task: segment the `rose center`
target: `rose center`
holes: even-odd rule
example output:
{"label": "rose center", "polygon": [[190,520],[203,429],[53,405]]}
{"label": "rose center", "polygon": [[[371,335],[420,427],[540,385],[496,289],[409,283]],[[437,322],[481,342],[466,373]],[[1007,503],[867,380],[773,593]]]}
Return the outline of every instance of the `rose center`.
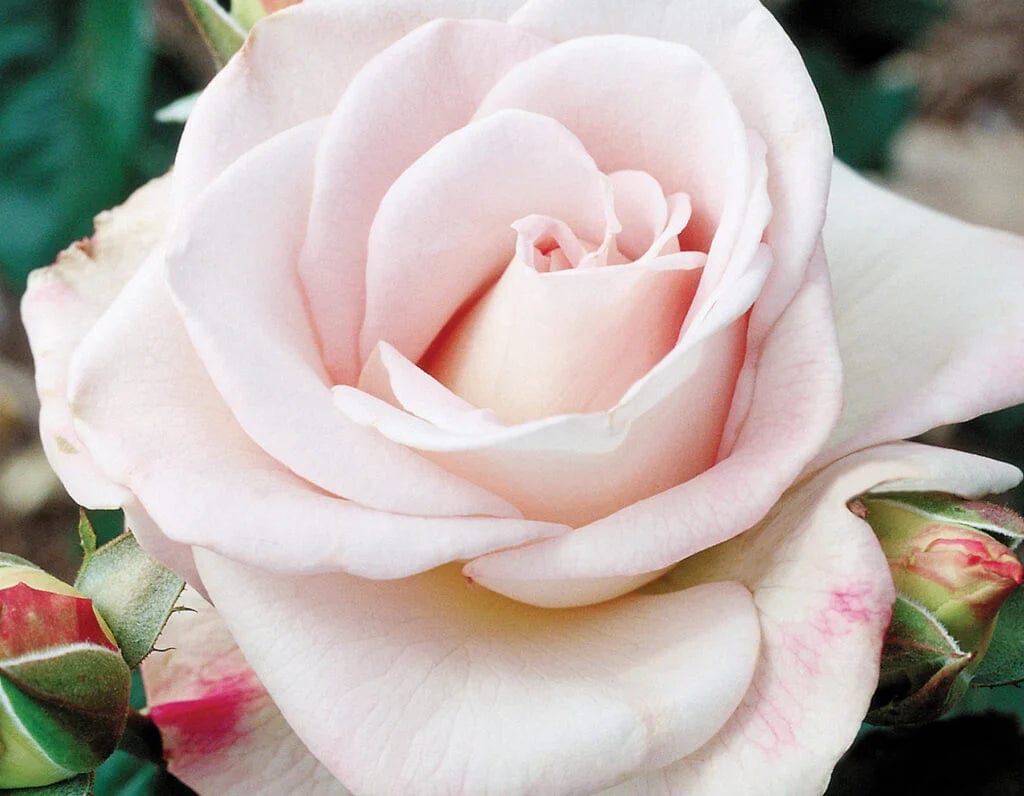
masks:
{"label": "rose center", "polygon": [[513,257],[499,279],[451,320],[419,363],[421,367],[462,398],[479,407],[492,409],[503,422],[513,424],[560,414],[608,410],[614,406],[633,382],[640,378],[674,346],[694,294],[705,258],[702,252],[680,252],[680,236],[690,219],[690,202],[684,194],[665,195],[656,181],[644,172],[628,171],[609,174],[604,239],[598,242],[582,239],[563,221],[543,215],[528,215],[515,222],[516,242]]}

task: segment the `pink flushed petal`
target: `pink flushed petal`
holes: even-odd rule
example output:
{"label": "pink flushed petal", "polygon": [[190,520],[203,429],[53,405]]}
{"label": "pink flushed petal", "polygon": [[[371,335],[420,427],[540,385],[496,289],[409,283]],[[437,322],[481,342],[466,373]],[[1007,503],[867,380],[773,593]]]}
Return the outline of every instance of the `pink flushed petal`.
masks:
{"label": "pink flushed petal", "polygon": [[835,763],[855,737],[877,683],[879,654],[894,595],[886,561],[869,526],[846,508],[847,501],[868,489],[910,489],[939,490],[974,497],[1007,490],[1020,480],[1020,472],[1008,465],[957,452],[909,444],[876,447],[842,459],[785,495],[774,513],[755,530],[688,562],[669,576],[669,588],[722,579],[738,579],[753,590],[763,633],[761,659],[747,697],[720,733],[699,753],[645,779],[632,782],[623,790],[655,794],[695,793],[728,796],[742,792],[786,796],[823,793]]}
{"label": "pink flushed petal", "polygon": [[820,466],[844,453],[881,442],[913,436],[938,425],[958,422],[1024,400],[1024,239],[1007,233],[974,226],[927,209],[870,184],[837,162],[824,237],[836,296],[836,321],[846,374],[845,407],[840,423],[816,463]]}
{"label": "pink flushed petal", "polygon": [[828,280],[820,258],[807,282],[769,336],[758,356],[758,367],[751,388],[750,410],[729,456],[687,482],[632,505],[560,538],[490,555],[468,563],[466,575],[515,599],[531,602],[553,592],[549,581],[622,578],[620,587],[608,579],[609,589],[603,595],[587,589],[590,599],[615,597],[639,575],[656,571],[747,530],[761,520],[824,442],[836,419],[840,404],[840,364],[835,347]]}
{"label": "pink flushed petal", "polygon": [[341,570],[369,578],[400,578],[452,561],[527,542],[565,529],[548,524],[483,517],[423,517],[380,512],[328,495],[272,459],[243,432],[198,359],[170,297],[161,269],[148,267],[135,276],[80,347],[72,364],[70,386],[79,434],[105,472],[134,493],[156,526],[173,542],[203,547],[269,571],[305,573]]}
{"label": "pink flushed petal", "polygon": [[[777,264],[751,319],[751,338],[760,341],[789,303],[800,285],[822,228],[831,164],[831,137],[817,94],[796,48],[774,18],[757,0],[724,0],[665,3],[623,3],[618,0],[528,0],[509,20],[553,41],[607,34],[626,34],[678,42],[694,48],[722,78],[746,125],[757,131],[766,143],[772,216],[765,234]],[[678,189],[698,196],[685,185]],[[704,113],[706,106],[694,104]],[[630,85],[638,84],[624,75]]]}
{"label": "pink flushed petal", "polygon": [[492,409],[508,425],[557,415],[609,410],[619,402],[629,387],[655,365],[675,344],[688,307],[697,288],[701,271],[620,269],[614,265],[586,270],[539,273],[515,257],[495,285],[440,337],[420,366],[458,395],[478,407]]}
{"label": "pink flushed petal", "polygon": [[197,792],[241,796],[259,793],[345,794],[349,793],[306,749],[300,740],[295,736],[235,644],[222,620],[209,604],[188,589],[179,604],[191,610],[172,614],[158,642],[160,649],[146,658],[141,667],[148,705],[147,713],[160,730],[169,771]]}
{"label": "pink flushed petal", "polygon": [[198,354],[238,422],[257,444],[294,473],[332,494],[374,508],[421,516],[472,515],[516,516],[516,509],[476,486],[455,477],[365,427],[352,423],[335,411],[331,397],[331,379],[325,371],[295,269],[312,185],[313,158],[323,125],[314,121],[276,137],[247,153],[221,175],[185,217],[167,257],[168,280]]}
{"label": "pink flushed petal", "polygon": [[512,603],[485,591],[469,588],[451,567],[399,582],[379,583],[337,575],[303,578],[272,577],[204,552],[197,554],[201,572],[235,638],[291,724],[317,757],[354,792],[536,793],[593,792],[640,771],[665,764],[700,747],[730,715],[747,690],[759,647],[759,632],[750,593],[739,584],[723,582],[656,598],[631,596],[607,605],[572,611],[546,611]]}
{"label": "pink flushed petal", "polygon": [[43,447],[49,461],[76,503],[91,508],[119,508],[130,496],[122,486],[113,482],[98,468],[75,431],[67,393],[68,368],[74,353],[81,341],[147,257],[160,246],[165,233],[165,218],[169,202],[170,179],[166,176],[148,183],[120,206],[97,216],[93,237],[76,243],[61,253],[54,265],[33,271],[22,304],[22,315],[34,357],[36,385],[40,400],[40,430]]}
{"label": "pink flushed petal", "polygon": [[373,56],[419,26],[439,16],[505,19],[519,3],[500,0],[393,0],[385,6],[375,0],[353,0],[343,3],[320,0],[306,0],[260,21],[250,33],[242,49],[203,91],[183,132],[175,164],[174,199],[179,210],[196,198],[215,177],[246,151],[281,132],[331,112],[358,70]]}
{"label": "pink flushed petal", "polygon": [[[482,118],[501,109],[516,108],[543,114],[561,122],[577,136],[603,171],[641,170],[658,181],[665,194],[683,192],[693,197],[693,215],[682,239],[682,248],[709,252],[702,293],[711,291],[725,272],[742,231],[757,244],[763,230],[744,227],[750,204],[756,160],[751,156],[747,132],[725,86],[706,61],[690,48],[675,43],[628,36],[612,35],[566,41],[510,69],[482,103],[477,116]],[[644,86],[643,98],[638,101],[637,86]]]}
{"label": "pink flushed petal", "polygon": [[443,137],[466,124],[487,91],[509,66],[545,48],[548,43],[515,27],[480,20],[463,22],[442,18],[422,27],[373,58],[353,79],[329,121],[317,155],[317,172],[306,240],[299,269],[319,336],[326,366],[336,383],[355,384],[359,371],[358,333],[363,319],[367,249],[370,228],[382,198],[398,176]]}
{"label": "pink flushed petal", "polygon": [[131,532],[141,547],[149,556],[175,572],[205,596],[205,590],[198,575],[190,546],[173,541],[160,530],[135,496],[131,496],[122,506],[124,513],[124,528]]}
{"label": "pink flushed petal", "polygon": [[[387,437],[422,453],[425,458],[498,494],[516,506],[528,518],[581,526],[684,481],[707,469],[714,461],[729,402],[721,400],[730,394],[743,352],[744,325],[742,320],[690,350],[679,363],[686,371],[677,377],[678,387],[656,406],[633,418],[628,404],[608,412],[556,416],[509,427],[452,396],[444,399],[435,394],[444,388],[394,351],[369,362],[361,384],[373,385],[382,401],[344,386],[335,390],[336,406],[350,418],[376,428]],[[680,417],[700,417],[700,423],[679,423]]]}
{"label": "pink flushed petal", "polygon": [[385,195],[371,229],[367,263],[366,312],[360,339],[363,362],[381,340],[390,344],[411,360],[417,362],[456,311],[502,273],[514,254],[516,236],[511,224],[532,213],[562,219],[580,238],[597,242],[604,238],[606,218],[606,180],[578,140],[556,121],[531,113],[510,109],[473,123],[443,139],[397,179]]}

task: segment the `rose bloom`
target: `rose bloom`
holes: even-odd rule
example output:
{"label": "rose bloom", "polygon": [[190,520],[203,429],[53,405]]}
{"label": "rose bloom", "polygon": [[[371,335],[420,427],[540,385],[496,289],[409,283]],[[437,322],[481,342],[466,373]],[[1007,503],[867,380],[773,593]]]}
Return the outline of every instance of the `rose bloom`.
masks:
{"label": "rose bloom", "polygon": [[[833,164],[825,117],[797,52],[768,12],[751,0],[396,0],[306,1],[264,19],[201,97],[185,129],[173,171],[97,221],[97,233],[33,276],[23,307],[38,368],[43,444],[71,495],[87,507],[120,507],[143,546],[209,596],[247,663],[203,680],[208,630],[176,631],[178,663],[148,673],[152,694],[177,677],[184,692],[153,716],[166,727],[172,769],[201,792],[508,793],[812,793],[821,791],[869,705],[894,592],[885,560],[867,524],[846,509],[847,500],[871,488],[940,490],[973,497],[1010,488],[1020,473],[995,461],[896,441],[1024,399],[1024,242],[913,206]],[[282,758],[309,779],[282,779]]]}

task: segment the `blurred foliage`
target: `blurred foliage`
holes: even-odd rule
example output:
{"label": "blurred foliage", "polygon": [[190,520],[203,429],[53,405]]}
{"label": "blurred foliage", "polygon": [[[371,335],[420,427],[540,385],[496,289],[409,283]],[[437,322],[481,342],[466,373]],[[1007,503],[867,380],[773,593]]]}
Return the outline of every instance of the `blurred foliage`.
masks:
{"label": "blurred foliage", "polygon": [[847,0],[841,3],[823,3],[818,0],[797,0],[786,5],[778,17],[798,46],[821,97],[832,131],[836,156],[857,169],[882,170],[888,168],[890,147],[897,132],[909,120],[917,106],[918,93],[914,85],[889,66],[889,59],[920,42],[934,24],[944,19],[950,8],[950,0]]}
{"label": "blurred foliage", "polygon": [[0,245],[0,271],[8,285],[20,289],[30,269],[51,262],[57,252],[74,239],[89,235],[94,214],[122,200],[131,189],[168,168],[176,144],[178,128],[159,126],[152,118],[154,109],[187,90],[170,70],[154,71],[152,8],[147,0],[5,0],[0,6],[0,135],[4,144],[0,151],[0,216],[5,220]]}

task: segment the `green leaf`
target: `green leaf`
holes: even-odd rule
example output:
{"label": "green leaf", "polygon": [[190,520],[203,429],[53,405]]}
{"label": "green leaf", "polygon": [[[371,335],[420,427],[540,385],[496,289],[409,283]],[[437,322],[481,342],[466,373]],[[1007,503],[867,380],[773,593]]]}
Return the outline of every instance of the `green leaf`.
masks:
{"label": "green leaf", "polygon": [[92,216],[121,200],[135,179],[132,172],[143,127],[147,123],[146,92],[152,62],[150,4],[144,0],[82,0],[73,4],[57,0],[5,0],[0,6],[0,158],[0,217],[4,219],[4,231],[0,238],[0,271],[10,285],[20,289],[30,269],[52,262],[57,252],[74,240],[90,233]]}
{"label": "green leaf", "polygon": [[91,600],[108,624],[129,667],[134,668],[152,649],[184,586],[182,579],[152,559],[143,551],[130,533],[125,533],[97,550],[80,570],[74,586]]}
{"label": "green leaf", "polygon": [[1000,685],[1014,684],[1024,681],[1024,588],[1017,588],[1000,610],[991,642],[974,676],[973,685],[993,687]]}
{"label": "green leaf", "polygon": [[94,796],[94,776],[91,772],[47,786],[32,788],[19,788],[3,790],[4,796]]}
{"label": "green leaf", "polygon": [[79,509],[79,515],[78,532],[81,546],[83,551],[83,566],[89,561],[96,550],[97,546],[97,536],[93,527],[92,523],[84,509]]}
{"label": "green leaf", "polygon": [[219,66],[223,66],[241,47],[245,39],[246,32],[242,25],[219,6],[215,0],[187,0],[187,6],[198,29]]}

